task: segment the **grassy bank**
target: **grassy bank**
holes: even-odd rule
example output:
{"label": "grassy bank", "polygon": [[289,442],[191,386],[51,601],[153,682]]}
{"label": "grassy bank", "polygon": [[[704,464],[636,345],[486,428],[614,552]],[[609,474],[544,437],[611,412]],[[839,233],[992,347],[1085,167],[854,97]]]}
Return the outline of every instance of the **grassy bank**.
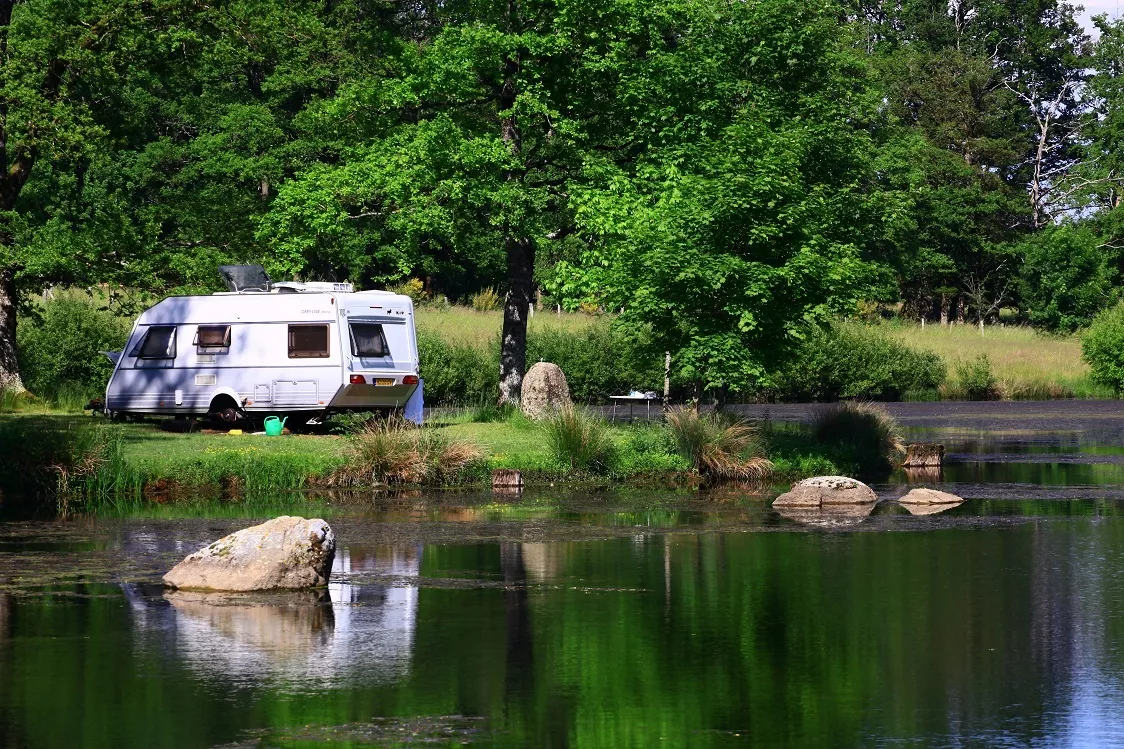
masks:
{"label": "grassy bank", "polygon": [[[99,418],[35,414],[0,416],[0,454],[21,456],[15,469],[0,476],[0,494],[50,497],[64,486],[74,495],[59,505],[75,509],[92,499],[143,500],[158,502],[316,488],[364,488],[398,482],[436,485],[487,486],[492,469],[519,469],[529,485],[635,483],[693,485],[714,478],[762,477],[779,482],[810,475],[856,471],[847,453],[817,442],[805,432],[763,424],[752,427],[703,420],[686,439],[663,424],[612,425],[580,413],[569,422],[536,423],[515,412],[495,421],[475,421],[469,411],[424,427],[386,435],[358,433],[343,435],[289,435],[278,439],[246,434],[165,432],[154,424],[107,424]],[[387,444],[423,444],[427,457],[385,448]],[[416,472],[425,460],[436,466],[434,472]],[[459,463],[443,466],[453,452],[460,454]]]}

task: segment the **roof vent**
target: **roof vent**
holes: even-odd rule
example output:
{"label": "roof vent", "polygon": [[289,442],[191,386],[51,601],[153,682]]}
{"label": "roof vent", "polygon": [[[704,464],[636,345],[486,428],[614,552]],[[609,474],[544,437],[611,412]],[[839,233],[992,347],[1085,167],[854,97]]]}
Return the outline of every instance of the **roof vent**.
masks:
{"label": "roof vent", "polygon": [[353,293],[353,284],[345,282],[277,282],[272,288],[278,293]]}
{"label": "roof vent", "polygon": [[219,267],[219,272],[227,286],[229,291],[238,293],[247,292],[269,292],[271,288],[271,282],[263,266],[259,265],[225,265]]}

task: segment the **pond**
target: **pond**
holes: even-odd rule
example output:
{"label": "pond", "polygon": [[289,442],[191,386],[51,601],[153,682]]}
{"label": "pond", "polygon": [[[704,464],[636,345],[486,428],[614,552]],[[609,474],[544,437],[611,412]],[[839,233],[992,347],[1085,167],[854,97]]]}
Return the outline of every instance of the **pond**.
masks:
{"label": "pond", "polygon": [[[0,528],[0,744],[17,747],[600,746],[1091,746],[1124,744],[1124,424],[1121,403],[894,405],[913,438],[944,442],[950,451],[943,486],[969,499],[946,513],[914,516],[895,503],[910,481],[901,475],[876,488],[883,501],[867,515],[814,519],[785,517],[771,510],[768,497],[731,488],[708,494],[655,489],[585,493],[548,489],[515,496],[451,493],[354,498],[262,498],[239,505],[207,505],[67,520],[8,519]],[[332,583],[326,593],[221,597],[164,592],[158,581],[168,567],[204,543],[259,519],[286,512],[327,517],[341,544]],[[809,407],[772,407],[770,419],[807,419]]]}

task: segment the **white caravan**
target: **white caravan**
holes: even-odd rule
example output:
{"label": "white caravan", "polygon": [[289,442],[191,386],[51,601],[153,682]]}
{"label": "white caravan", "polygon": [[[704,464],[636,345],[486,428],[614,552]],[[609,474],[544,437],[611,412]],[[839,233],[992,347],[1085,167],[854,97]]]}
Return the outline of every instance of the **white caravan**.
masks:
{"label": "white caravan", "polygon": [[[290,415],[297,424],[333,411],[402,409],[418,387],[418,362],[413,305],[409,297],[382,291],[353,291],[349,283],[270,283],[259,266],[223,267],[231,291],[205,296],[169,297],[142,313],[117,361],[106,391],[106,411],[111,414],[209,415],[231,423],[245,416]],[[229,277],[243,267],[262,280],[250,288]]]}

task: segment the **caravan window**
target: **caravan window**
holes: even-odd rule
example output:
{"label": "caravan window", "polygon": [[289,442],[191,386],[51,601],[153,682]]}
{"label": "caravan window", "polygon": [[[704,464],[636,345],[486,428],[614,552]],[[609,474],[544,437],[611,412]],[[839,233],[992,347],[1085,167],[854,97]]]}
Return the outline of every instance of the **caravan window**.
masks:
{"label": "caravan window", "polygon": [[133,356],[140,359],[174,359],[176,355],[176,326],[151,326],[142,340],[132,351]]}
{"label": "caravan window", "polygon": [[231,325],[200,325],[197,329],[194,345],[203,348],[226,348],[230,346],[231,338]]}
{"label": "caravan window", "polygon": [[382,324],[353,322],[350,324],[351,346],[353,356],[375,358],[389,356],[389,350]]}
{"label": "caravan window", "polygon": [[290,324],[288,328],[288,346],[290,358],[326,358],[330,356],[329,343],[329,325]]}

